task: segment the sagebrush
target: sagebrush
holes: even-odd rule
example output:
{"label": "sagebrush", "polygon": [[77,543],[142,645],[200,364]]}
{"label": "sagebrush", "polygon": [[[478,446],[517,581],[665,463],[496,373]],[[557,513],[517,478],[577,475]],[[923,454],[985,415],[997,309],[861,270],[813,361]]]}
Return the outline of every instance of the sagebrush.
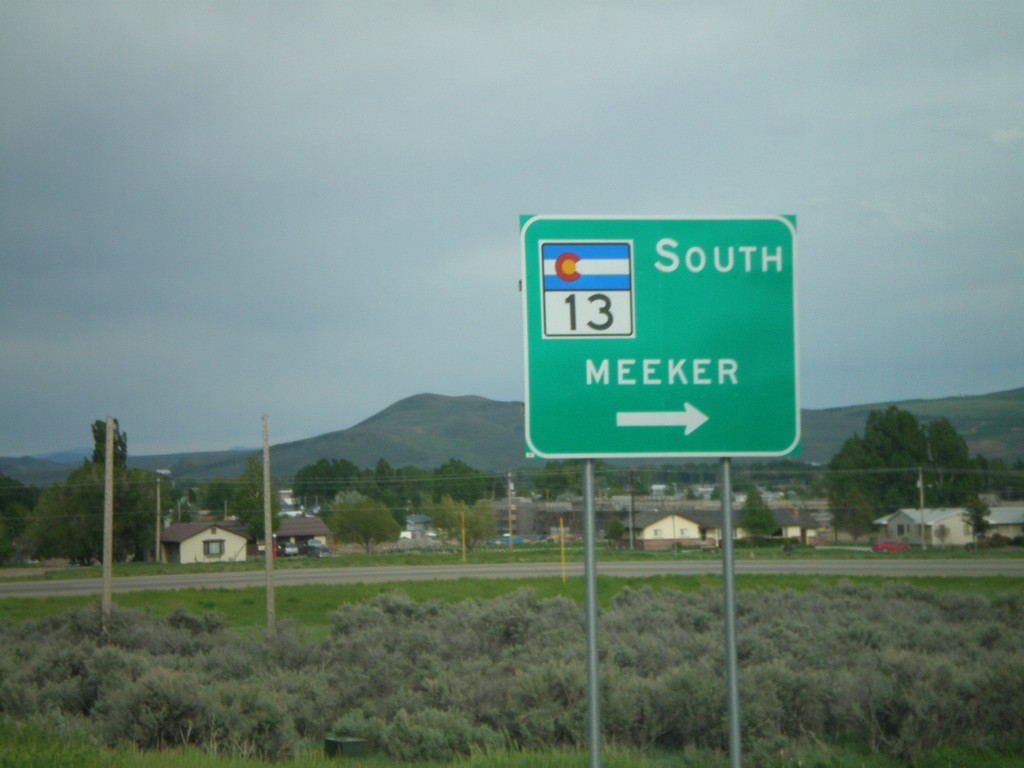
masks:
{"label": "sagebrush", "polygon": [[[311,642],[287,624],[272,637],[239,637],[215,613],[197,617],[180,610],[160,620],[138,612],[116,611],[104,630],[97,608],[84,609],[49,619],[0,625],[0,714],[145,748],[194,745],[212,752],[278,758],[327,735],[361,736],[397,760],[443,759],[494,748],[547,749],[582,745],[587,729],[582,607],[567,598],[540,599],[529,589],[503,597],[450,604],[439,600],[417,603],[398,591],[334,611],[329,638]],[[845,585],[797,591],[744,591],[738,595],[738,642],[743,739],[747,753],[768,755],[809,740],[854,741],[908,760],[950,743],[981,747],[1024,744],[1024,597],[949,594],[902,585],[876,586]],[[602,726],[606,739],[631,748],[726,749],[722,595],[717,589],[686,593],[645,589],[621,591],[601,615],[599,628]]]}

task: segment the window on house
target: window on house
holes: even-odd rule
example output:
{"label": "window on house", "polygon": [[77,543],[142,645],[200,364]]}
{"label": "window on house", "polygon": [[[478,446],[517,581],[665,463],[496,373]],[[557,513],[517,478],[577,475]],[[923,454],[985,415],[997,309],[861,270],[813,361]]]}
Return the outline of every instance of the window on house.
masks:
{"label": "window on house", "polygon": [[661,538],[663,534],[662,529],[654,529],[653,534],[654,538]]}
{"label": "window on house", "polygon": [[904,535],[905,533],[905,526],[901,524],[896,525],[897,531],[897,535]]}
{"label": "window on house", "polygon": [[204,555],[209,556],[220,556],[224,554],[225,548],[225,540],[208,540],[204,542]]}

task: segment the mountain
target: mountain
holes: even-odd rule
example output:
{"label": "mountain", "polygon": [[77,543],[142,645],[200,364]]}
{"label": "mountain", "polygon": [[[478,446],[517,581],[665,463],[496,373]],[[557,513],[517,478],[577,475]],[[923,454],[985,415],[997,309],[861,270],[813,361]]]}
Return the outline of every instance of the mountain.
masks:
{"label": "mountain", "polygon": [[25,456],[21,457],[0,457],[0,473],[25,484],[41,487],[63,480],[75,469],[81,465],[81,460],[74,462],[58,462],[48,459]]}
{"label": "mountain", "polygon": [[[481,470],[501,471],[526,465],[540,465],[524,458],[523,403],[499,402],[476,396],[452,397],[422,393],[402,400],[351,428],[271,447],[272,475],[282,479],[292,477],[300,468],[322,459],[345,458],[362,467],[372,467],[382,458],[395,467],[410,465],[433,470],[453,457]],[[923,422],[946,416],[967,440],[972,455],[980,453],[987,458],[1024,459],[1024,388],[985,395],[886,403],[802,411],[802,461],[827,463],[848,437],[863,431],[868,412],[895,405],[914,414]],[[129,457],[129,466],[152,470],[169,469],[175,478],[202,479],[239,476],[252,449],[216,452]],[[80,462],[64,464],[36,458],[0,459],[0,472],[26,483],[42,486],[67,476]]]}
{"label": "mountain", "polygon": [[980,454],[989,459],[1000,458],[1006,460],[1024,459],[1024,388],[985,395],[954,397],[938,399],[901,401],[828,409],[802,411],[802,460],[825,463],[830,460],[846,439],[855,434],[862,434],[868,414],[873,410],[883,410],[892,405],[913,413],[922,423],[945,417],[950,421],[967,442],[972,456]]}
{"label": "mountain", "polygon": [[[402,400],[353,427],[294,442],[271,446],[272,474],[276,477],[291,477],[301,468],[322,458],[345,458],[361,467],[373,467],[382,457],[395,467],[411,465],[431,470],[455,457],[476,468],[499,471],[525,464],[524,445],[523,404],[518,402],[499,402],[476,396],[451,397],[422,393]],[[240,475],[251,451],[162,456],[129,457],[129,466],[150,469],[171,469],[172,476],[199,479]]]}

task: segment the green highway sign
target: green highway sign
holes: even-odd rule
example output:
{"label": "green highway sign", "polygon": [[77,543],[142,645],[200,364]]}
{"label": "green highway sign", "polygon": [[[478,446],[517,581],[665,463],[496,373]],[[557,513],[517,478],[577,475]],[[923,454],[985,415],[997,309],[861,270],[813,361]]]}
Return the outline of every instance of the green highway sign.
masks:
{"label": "green highway sign", "polygon": [[587,458],[784,456],[797,452],[800,438],[795,283],[795,216],[764,216],[741,218],[655,218],[534,215],[521,217],[526,391],[525,404],[527,453],[544,458]]}

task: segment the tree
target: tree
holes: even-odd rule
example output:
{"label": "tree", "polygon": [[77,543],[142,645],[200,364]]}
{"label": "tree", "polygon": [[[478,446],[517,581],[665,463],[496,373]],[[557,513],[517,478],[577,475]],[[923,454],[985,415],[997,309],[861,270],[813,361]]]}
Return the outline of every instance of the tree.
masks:
{"label": "tree", "polygon": [[970,460],[968,445],[947,418],[940,419],[927,423],[926,430],[929,464],[928,503],[932,506],[953,506],[964,503],[979,492],[981,487],[978,477],[973,471],[978,465]]}
{"label": "tree", "polygon": [[40,494],[37,488],[25,485],[0,473],[0,564],[6,563],[15,556],[18,546],[18,542],[27,526],[31,511],[37,502]]}
{"label": "tree", "polygon": [[466,538],[467,548],[472,548],[486,542],[494,537],[497,531],[496,522],[496,514],[494,506],[489,500],[480,499],[469,508],[466,517]]}
{"label": "tree", "polygon": [[[828,482],[830,503],[834,509],[858,508],[865,499],[870,508],[873,519],[905,507],[917,507],[919,503],[918,468],[927,469],[926,482],[930,496],[926,502],[937,506],[964,504],[976,491],[969,472],[971,468],[966,443],[946,419],[939,419],[922,428],[915,415],[891,405],[884,411],[871,411],[867,417],[863,437],[855,434],[846,441],[829,463]],[[861,497],[853,496],[854,490],[859,491]]]}
{"label": "tree", "polygon": [[863,492],[859,487],[853,486],[842,494],[834,497],[831,506],[834,528],[850,534],[855,540],[863,538],[872,532],[875,518],[871,504]]}
{"label": "tree", "polygon": [[625,527],[621,520],[617,517],[612,517],[607,526],[606,533],[606,539],[612,547],[617,547],[625,535],[626,531]]}
{"label": "tree", "polygon": [[[103,519],[105,471],[102,465],[86,462],[63,482],[55,483],[43,491],[33,512],[24,537],[37,557],[63,557],[83,565],[102,558]],[[151,551],[154,542],[157,474],[145,471],[121,469],[115,472],[114,495],[113,555],[115,560],[144,559]]]}
{"label": "tree", "polygon": [[747,496],[742,509],[741,525],[748,534],[753,537],[767,537],[773,535],[778,528],[773,512],[764,500],[759,490],[751,485],[747,492]]}
{"label": "tree", "polygon": [[532,477],[534,488],[548,500],[556,499],[561,495],[580,485],[578,481],[574,483],[572,478],[565,470],[565,463],[560,461],[547,461],[543,468],[535,472]]}
{"label": "tree", "polygon": [[[92,463],[101,466],[105,466],[106,450],[106,420],[96,420],[92,425],[92,431],[94,442],[94,448],[92,456]],[[121,432],[118,422],[115,418],[113,421],[114,431],[113,439],[114,453],[113,465],[115,469],[122,469],[127,467],[127,434]]]}
{"label": "tree", "polygon": [[225,518],[230,514],[236,490],[234,481],[224,478],[214,478],[200,485],[198,502],[202,508],[217,516],[221,516]]}
{"label": "tree", "polygon": [[979,492],[996,494],[1004,500],[1019,500],[1024,499],[1024,459],[1017,460],[1014,467],[1009,466],[1005,460],[996,458],[990,461],[980,455],[976,457],[976,463],[982,474],[982,485]]}
{"label": "tree", "polygon": [[[534,488],[548,500],[555,499],[564,494],[581,495],[584,460],[567,460],[565,461],[546,461],[544,468],[534,473],[532,477]],[[595,486],[599,489],[607,489],[608,485],[607,478],[612,474],[606,461],[594,461]],[[617,485],[625,486],[629,480],[616,480]]]}
{"label": "tree", "polygon": [[400,526],[386,506],[380,502],[372,499],[365,498],[350,504],[338,503],[331,519],[332,529],[341,541],[359,544],[369,554],[377,544],[396,541],[400,534]]}
{"label": "tree", "polygon": [[472,548],[494,537],[496,533],[496,523],[494,506],[487,500],[479,500],[471,507],[461,501],[455,500],[445,495],[434,509],[432,517],[434,527],[445,540],[453,543],[462,541],[463,530],[465,530],[467,548]]}
{"label": "tree", "polygon": [[347,459],[330,460],[322,458],[315,463],[304,466],[296,473],[292,487],[296,496],[301,499],[303,504],[308,506],[318,500],[326,502],[334,498],[339,492],[354,487],[360,473],[359,467]]}
{"label": "tree", "polygon": [[986,518],[990,515],[990,510],[987,504],[979,498],[975,497],[966,504],[966,510],[963,516],[965,524],[969,525],[976,541],[978,536],[983,535],[988,531],[991,526]]}
{"label": "tree", "polygon": [[[265,539],[264,481],[262,457],[258,454],[253,454],[248,457],[245,468],[235,487],[232,501],[234,513],[239,522],[246,526],[249,536],[255,540]],[[271,511],[272,531],[278,528],[279,504],[275,487],[271,484]]]}
{"label": "tree", "polygon": [[422,505],[424,499],[431,498],[429,491],[430,472],[413,467],[394,468],[382,457],[373,470],[363,471],[355,488],[365,496],[379,501],[389,508],[397,521],[402,525],[408,513]]}
{"label": "tree", "polygon": [[494,488],[494,480],[492,475],[475,469],[460,460],[452,458],[447,462],[435,469],[433,473],[434,485],[434,500],[439,500],[447,496],[467,504],[472,504],[479,500],[490,496]]}

